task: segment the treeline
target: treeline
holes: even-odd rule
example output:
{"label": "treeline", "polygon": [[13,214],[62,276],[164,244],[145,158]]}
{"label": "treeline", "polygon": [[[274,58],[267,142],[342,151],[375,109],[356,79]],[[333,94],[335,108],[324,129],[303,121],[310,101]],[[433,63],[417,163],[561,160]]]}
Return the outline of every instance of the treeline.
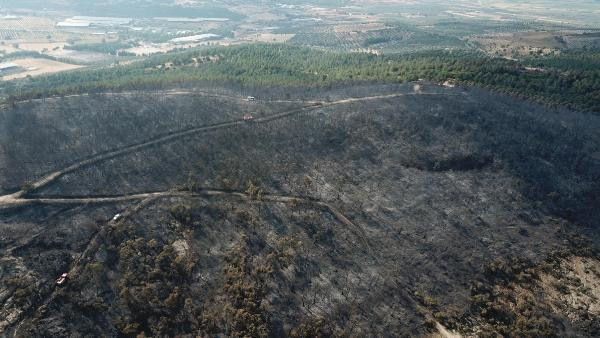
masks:
{"label": "treeline", "polygon": [[[452,78],[459,84],[477,86],[520,97],[531,99],[547,105],[564,107],[577,110],[600,112],[600,68],[596,67],[599,55],[563,53],[559,55],[531,58],[521,62],[499,58],[491,58],[483,54],[467,51],[431,51],[402,55],[388,55],[380,56],[363,53],[337,53],[281,44],[255,44],[232,47],[216,47],[157,56],[132,64],[101,69],[69,72],[34,78],[9,87],[3,84],[3,91],[9,102],[58,95],[92,92],[129,90],[170,87],[186,84],[211,83],[225,84],[234,83],[243,86],[308,86],[315,87],[357,82],[403,82],[419,80],[442,82]],[[208,57],[212,60],[205,62],[197,62]]]}
{"label": "treeline", "polygon": [[64,46],[65,49],[80,51],[88,51],[95,52],[112,55],[125,54],[131,55],[131,53],[118,52],[121,50],[139,45],[133,42],[113,41],[115,42],[91,43],[84,43],[69,45]]}
{"label": "treeline", "polygon": [[[31,58],[46,59],[54,61],[67,63],[74,64],[84,64],[74,60],[66,58],[56,57],[51,55],[38,52],[36,51],[20,50],[14,52],[8,53],[0,56],[0,62],[9,62],[13,60],[25,58]],[[5,86],[12,87],[15,85],[4,83],[0,85],[0,89],[4,88]]]}
{"label": "treeline", "polygon": [[561,51],[560,56],[550,55],[536,55],[524,60],[523,63],[531,66],[540,67],[547,67],[563,71],[600,71],[600,50],[574,50],[572,51]]}
{"label": "treeline", "polygon": [[23,58],[41,58],[53,60],[57,61],[59,59],[58,58],[45,54],[40,53],[36,51],[21,50],[13,52],[2,55],[2,57],[0,61],[2,62],[14,59]]}

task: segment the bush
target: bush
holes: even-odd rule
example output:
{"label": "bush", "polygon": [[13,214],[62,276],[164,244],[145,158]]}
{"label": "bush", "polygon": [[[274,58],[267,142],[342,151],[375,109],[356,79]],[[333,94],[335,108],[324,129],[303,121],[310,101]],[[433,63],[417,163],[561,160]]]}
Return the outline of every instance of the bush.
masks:
{"label": "bush", "polygon": [[179,205],[174,205],[169,208],[169,211],[172,216],[181,223],[183,224],[187,224],[191,223],[192,219],[192,210],[190,206],[189,206],[178,204]]}

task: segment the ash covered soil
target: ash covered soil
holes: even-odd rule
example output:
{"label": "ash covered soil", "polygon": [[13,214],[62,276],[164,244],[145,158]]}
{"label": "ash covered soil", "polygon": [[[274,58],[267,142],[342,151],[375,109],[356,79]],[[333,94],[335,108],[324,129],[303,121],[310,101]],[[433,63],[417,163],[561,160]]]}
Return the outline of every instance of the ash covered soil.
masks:
{"label": "ash covered soil", "polygon": [[[174,90],[164,92],[84,95],[25,102],[0,111],[0,192],[6,196],[18,192],[14,199],[0,199],[0,331],[8,335],[40,336],[95,335],[124,336],[218,335],[237,336],[424,336],[445,330],[466,335],[559,336],[592,336],[600,334],[600,262],[597,248],[600,216],[600,118],[593,114],[554,110],[472,88],[449,88],[423,83],[396,85],[355,85],[322,91],[301,89],[243,92],[223,88]],[[66,271],[70,275],[61,287],[54,280]],[[44,184],[35,185],[41,178],[58,172]],[[242,99],[255,94],[256,102]]]}

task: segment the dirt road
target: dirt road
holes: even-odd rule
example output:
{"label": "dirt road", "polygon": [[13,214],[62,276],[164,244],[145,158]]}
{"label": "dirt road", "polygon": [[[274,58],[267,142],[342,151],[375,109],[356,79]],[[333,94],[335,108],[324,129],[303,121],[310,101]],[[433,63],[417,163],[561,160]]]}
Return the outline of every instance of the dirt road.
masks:
{"label": "dirt road", "polygon": [[[227,128],[248,123],[250,122],[241,119],[231,121],[196,127],[172,132],[166,135],[155,137],[144,142],[124,147],[104,153],[91,156],[83,159],[65,168],[60,169],[45,176],[32,183],[27,187],[19,191],[9,195],[0,196],[0,207],[8,207],[28,204],[28,201],[23,197],[28,193],[41,188],[51,183],[66,174],[70,173],[87,166],[91,165],[160,144],[166,143],[191,135],[201,132]],[[254,119],[251,123],[263,123],[310,111],[319,108],[342,104],[415,95],[457,95],[459,94],[436,93],[397,93],[393,94],[343,99],[329,102],[323,101],[305,101],[306,106],[299,108]],[[184,91],[172,91],[167,93],[175,94],[188,93]],[[231,96],[225,95],[216,95],[224,97],[231,98]],[[60,200],[55,200],[55,203],[61,203]],[[284,102],[282,101],[268,101],[271,102]]]}

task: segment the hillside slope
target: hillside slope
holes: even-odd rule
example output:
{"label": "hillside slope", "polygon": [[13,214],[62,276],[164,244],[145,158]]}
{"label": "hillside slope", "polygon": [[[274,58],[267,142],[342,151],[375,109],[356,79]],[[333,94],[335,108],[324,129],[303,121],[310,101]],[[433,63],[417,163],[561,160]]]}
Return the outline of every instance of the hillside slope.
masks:
{"label": "hillside slope", "polygon": [[[589,114],[552,110],[472,88],[447,88],[426,83],[398,85],[363,85],[339,87],[320,93],[300,89],[283,97],[262,97],[244,102],[242,93],[223,88],[184,90],[153,94],[105,94],[59,98],[22,103],[1,113],[0,183],[6,198],[0,200],[0,243],[5,249],[0,260],[1,331],[30,336],[65,335],[134,335],[217,334],[262,336],[365,335],[426,335],[436,330],[436,322],[465,334],[497,333],[519,335],[592,335],[598,332],[598,287],[591,276],[599,274],[597,249],[600,196],[600,118]],[[67,270],[70,276],[65,286],[56,286],[53,280]],[[244,114],[252,114],[253,120],[243,121]]]}

